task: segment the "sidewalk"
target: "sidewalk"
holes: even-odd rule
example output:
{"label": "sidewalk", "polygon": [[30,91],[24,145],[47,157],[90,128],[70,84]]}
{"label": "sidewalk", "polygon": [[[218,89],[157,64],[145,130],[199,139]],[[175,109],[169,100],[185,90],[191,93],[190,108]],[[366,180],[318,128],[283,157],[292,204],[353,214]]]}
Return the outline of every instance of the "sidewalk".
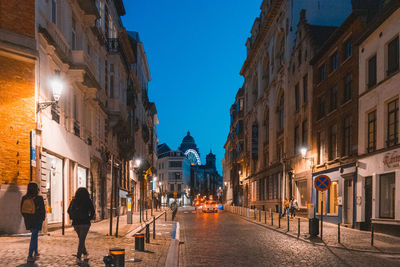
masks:
{"label": "sidewalk", "polygon": [[[240,207],[226,206],[224,209],[240,216],[245,219],[296,238],[298,237],[298,224],[300,218],[300,234],[299,239],[313,244],[359,251],[390,254],[400,254],[400,238],[380,233],[374,233],[374,246],[371,246],[371,232],[354,229],[341,226],[340,229],[340,243],[338,243],[338,226],[335,224],[324,222],[323,225],[323,237],[322,241],[319,236],[312,238],[309,234],[309,224],[308,219],[296,217],[297,218],[289,218],[289,232],[288,229],[287,217],[280,219],[280,227],[278,227],[279,221],[279,213],[271,213],[268,211],[261,211],[261,218],[258,210],[254,214],[254,210]],[[273,218],[271,221],[271,215],[272,214]]]}
{"label": "sidewalk", "polygon": [[[125,266],[164,266],[170,244],[173,227],[174,222],[171,222],[171,211],[167,213],[167,220],[165,222],[164,211],[152,212],[156,218],[161,215],[156,221],[156,239],[154,240],[152,235],[153,225],[150,225],[151,238],[149,243],[145,245],[145,252],[139,252],[134,250],[134,234],[144,228],[145,224],[140,224],[138,212],[133,214],[133,224],[126,224],[126,215],[120,216],[119,227],[119,237],[115,238],[116,218],[113,221],[113,236],[109,236],[109,220],[92,223],[86,242],[86,246],[89,253],[89,264],[92,266],[104,266],[103,257],[109,254],[109,248],[121,248],[125,249],[125,258],[126,262]],[[61,229],[54,231],[39,237],[39,251],[41,255],[35,264],[27,265],[26,261],[28,250],[30,237],[24,236],[0,237],[0,256],[1,254],[0,266],[68,266],[76,266],[74,254],[76,254],[78,239],[76,234],[72,227],[64,229],[66,234],[62,235]],[[152,222],[153,219],[149,209],[148,214],[148,222]]]}

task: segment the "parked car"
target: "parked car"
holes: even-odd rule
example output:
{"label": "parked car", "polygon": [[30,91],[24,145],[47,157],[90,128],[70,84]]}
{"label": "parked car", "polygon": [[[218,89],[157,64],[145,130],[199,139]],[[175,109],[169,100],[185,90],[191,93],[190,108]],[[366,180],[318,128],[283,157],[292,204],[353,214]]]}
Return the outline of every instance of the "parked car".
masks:
{"label": "parked car", "polygon": [[203,204],[202,211],[205,212],[218,212],[218,206],[216,202],[217,201],[207,201]]}

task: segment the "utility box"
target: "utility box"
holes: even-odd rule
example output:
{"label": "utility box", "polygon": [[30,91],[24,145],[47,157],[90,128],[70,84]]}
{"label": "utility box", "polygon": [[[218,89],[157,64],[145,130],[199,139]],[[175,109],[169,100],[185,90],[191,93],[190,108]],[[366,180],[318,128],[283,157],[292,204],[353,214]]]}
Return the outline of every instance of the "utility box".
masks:
{"label": "utility box", "polygon": [[313,218],[309,219],[309,233],[311,237],[315,237],[319,235],[319,219],[317,218]]}

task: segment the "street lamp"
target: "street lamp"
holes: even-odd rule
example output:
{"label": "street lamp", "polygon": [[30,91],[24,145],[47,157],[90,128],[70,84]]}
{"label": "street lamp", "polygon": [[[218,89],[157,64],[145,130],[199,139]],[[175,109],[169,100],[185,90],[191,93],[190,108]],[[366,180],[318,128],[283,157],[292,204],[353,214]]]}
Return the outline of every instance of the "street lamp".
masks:
{"label": "street lamp", "polygon": [[50,101],[38,102],[37,112],[39,112],[44,109],[54,104],[57,104],[59,100],[64,89],[64,84],[60,77],[58,75],[54,77],[49,81],[49,85],[52,90],[54,101]]}
{"label": "street lamp", "polygon": [[307,152],[307,148],[305,147],[301,147],[300,150],[300,152],[303,158],[305,158]]}

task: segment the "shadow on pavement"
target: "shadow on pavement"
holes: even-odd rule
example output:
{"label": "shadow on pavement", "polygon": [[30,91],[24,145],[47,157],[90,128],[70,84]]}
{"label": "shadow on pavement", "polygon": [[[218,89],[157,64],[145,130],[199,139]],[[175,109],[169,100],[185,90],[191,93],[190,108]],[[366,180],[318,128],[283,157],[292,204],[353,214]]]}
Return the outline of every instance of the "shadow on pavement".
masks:
{"label": "shadow on pavement", "polygon": [[27,264],[23,264],[16,266],[19,267],[40,267],[35,263],[25,263]]}

